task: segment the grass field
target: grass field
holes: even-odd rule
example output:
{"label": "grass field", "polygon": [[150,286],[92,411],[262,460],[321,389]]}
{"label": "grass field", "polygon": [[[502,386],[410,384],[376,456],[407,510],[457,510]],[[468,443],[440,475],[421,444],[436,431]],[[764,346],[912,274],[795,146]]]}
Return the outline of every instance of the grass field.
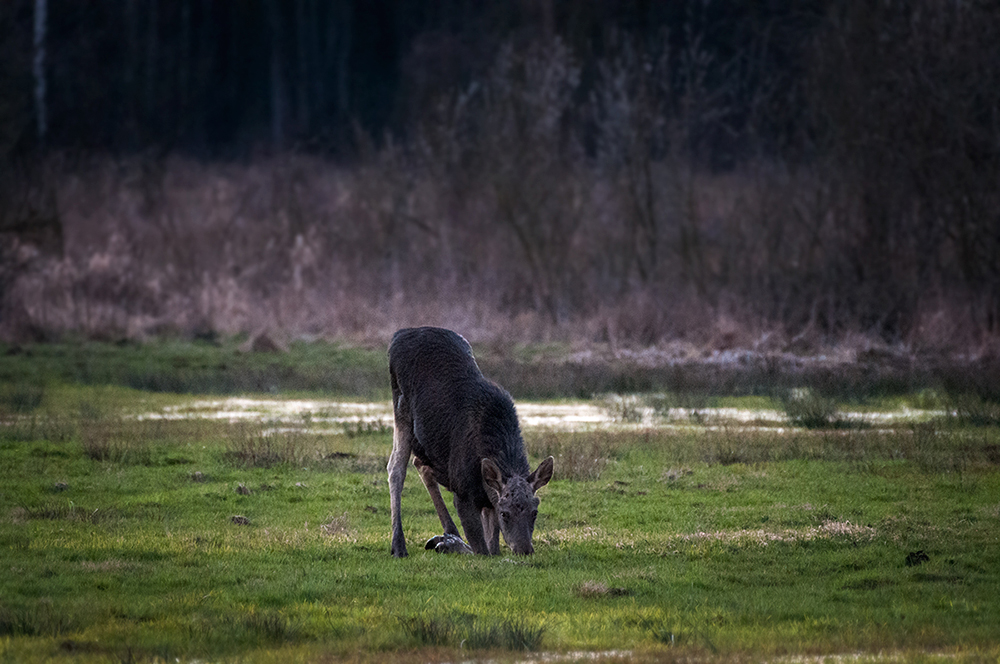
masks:
{"label": "grass field", "polygon": [[[419,545],[441,528],[417,474],[410,471],[402,505],[410,558],[390,558],[386,462],[392,442],[384,402],[360,415],[346,400],[383,399],[365,379],[354,394],[342,376],[374,376],[381,350],[319,349],[325,359],[306,371],[293,365],[286,374],[322,376],[341,387],[293,386],[311,399],[305,408],[260,407],[255,417],[216,416],[227,403],[128,383],[145,362],[147,382],[178,380],[196,366],[218,386],[261,369],[250,360],[179,343],[168,357],[143,358],[141,348],[100,346],[100,362],[59,347],[34,350],[38,373],[19,351],[0,361],[0,660],[105,662],[202,661],[431,661],[581,659],[653,661],[821,661],[827,656],[854,659],[997,661],[1000,656],[1000,433],[992,404],[977,401],[978,420],[921,393],[849,406],[861,419],[837,416],[848,407],[829,398],[798,405],[765,396],[642,396],[559,403],[601,410],[606,421],[563,426],[527,426],[524,433],[532,465],[549,453],[557,456],[555,480],[543,490],[532,558],[433,555]],[[739,410],[784,412],[786,419],[734,417]]]}

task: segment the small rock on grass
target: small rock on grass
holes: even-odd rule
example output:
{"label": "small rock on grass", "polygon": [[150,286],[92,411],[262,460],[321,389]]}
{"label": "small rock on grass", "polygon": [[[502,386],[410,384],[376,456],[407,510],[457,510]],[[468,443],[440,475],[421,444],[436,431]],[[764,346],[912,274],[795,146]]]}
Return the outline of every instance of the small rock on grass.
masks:
{"label": "small rock on grass", "polygon": [[444,534],[433,537],[426,542],[425,549],[430,550],[434,550],[439,553],[450,553],[469,554],[473,553],[472,549],[460,537],[450,534]]}

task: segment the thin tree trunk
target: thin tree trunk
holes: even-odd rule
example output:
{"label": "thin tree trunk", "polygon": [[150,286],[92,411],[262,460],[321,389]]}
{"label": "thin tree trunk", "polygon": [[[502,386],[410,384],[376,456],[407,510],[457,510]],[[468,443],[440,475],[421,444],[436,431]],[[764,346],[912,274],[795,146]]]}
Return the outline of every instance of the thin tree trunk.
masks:
{"label": "thin tree trunk", "polygon": [[158,36],[159,31],[158,0],[148,0],[148,16],[146,44],[145,98],[145,111],[147,128],[156,115],[155,111],[156,93],[158,70],[159,49]]}
{"label": "thin tree trunk", "polygon": [[47,0],[35,0],[34,7],[34,53],[33,72],[35,80],[35,95],[37,119],[37,135],[40,144],[44,145],[48,131],[47,86],[45,71],[47,14]]}
{"label": "thin tree trunk", "polygon": [[127,49],[124,67],[124,88],[122,96],[125,104],[125,140],[131,149],[137,142],[139,119],[139,98],[137,81],[139,77],[140,66],[139,43],[139,24],[137,4],[137,0],[126,0],[125,7],[125,24]]}
{"label": "thin tree trunk", "polygon": [[297,102],[297,116],[298,132],[305,133],[309,132],[310,116],[310,107],[309,82],[311,78],[310,55],[310,36],[313,30],[307,20],[306,0],[296,0],[295,7],[295,19],[296,29],[294,34],[297,51],[298,67],[296,84]]}
{"label": "thin tree trunk", "polygon": [[337,98],[337,121],[345,137],[347,132],[347,122],[350,104],[349,93],[348,66],[352,45],[351,41],[352,29],[352,8],[350,3],[343,1],[339,18],[341,19],[340,24],[336,66]]}
{"label": "thin tree trunk", "polygon": [[283,52],[281,36],[281,16],[277,0],[267,0],[267,7],[268,20],[271,26],[271,57],[270,64],[272,127],[272,141],[274,149],[279,152],[284,149],[284,132],[286,123],[285,112],[285,84],[282,67],[283,63]]}
{"label": "thin tree trunk", "polygon": [[553,0],[540,0],[540,5],[541,21],[543,32],[546,38],[551,39],[555,33],[555,16]]}
{"label": "thin tree trunk", "polygon": [[192,63],[191,45],[192,13],[191,0],[183,0],[181,7],[181,22],[178,86],[179,107],[174,129],[176,135],[180,136],[188,124],[188,116],[189,112]]}

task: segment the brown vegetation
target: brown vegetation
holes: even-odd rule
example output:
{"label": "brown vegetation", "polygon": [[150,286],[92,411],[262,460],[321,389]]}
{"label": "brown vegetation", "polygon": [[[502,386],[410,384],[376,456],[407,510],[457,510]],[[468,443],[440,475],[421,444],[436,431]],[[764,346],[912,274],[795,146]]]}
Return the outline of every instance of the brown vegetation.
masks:
{"label": "brown vegetation", "polygon": [[[504,47],[484,81],[442,97],[405,140],[360,141],[358,161],[346,166],[299,153],[235,163],[206,163],[180,157],[52,158],[44,169],[54,203],[32,207],[58,214],[62,251],[40,251],[25,234],[5,235],[3,332],[9,337],[47,338],[70,332],[105,338],[246,333],[279,340],[304,335],[382,340],[404,325],[439,323],[479,340],[568,339],[643,346],[681,338],[701,348],[814,352],[823,343],[853,339],[856,349],[901,342],[918,351],[988,353],[1000,332],[1000,57],[1000,35],[985,3],[875,3],[832,9],[803,58],[805,72],[796,86],[758,86],[748,101],[740,86],[757,75],[743,57],[720,66],[691,39],[683,52],[622,37],[586,77],[571,49],[557,38]],[[744,135],[745,151],[724,168],[713,164],[712,136],[731,129]],[[785,134],[773,128],[795,107],[807,114]]]}

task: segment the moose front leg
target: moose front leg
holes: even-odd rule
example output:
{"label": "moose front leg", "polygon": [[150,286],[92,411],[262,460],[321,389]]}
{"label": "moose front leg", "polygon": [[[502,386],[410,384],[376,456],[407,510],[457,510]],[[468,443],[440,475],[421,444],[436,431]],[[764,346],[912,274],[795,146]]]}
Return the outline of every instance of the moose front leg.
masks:
{"label": "moose front leg", "polygon": [[434,477],[432,469],[421,461],[418,457],[414,457],[414,463],[431,498],[444,530],[444,534],[432,537],[425,543],[425,549],[434,550],[439,553],[457,553],[468,554],[474,551],[463,541],[457,527],[451,517],[441,495],[439,486]]}
{"label": "moose front leg", "polygon": [[481,521],[488,550],[491,555],[499,555],[499,525],[497,519],[496,511],[492,508],[482,508],[481,515]]}
{"label": "moose front leg", "polygon": [[476,554],[487,555],[491,553],[488,549],[484,534],[480,511],[476,507],[473,501],[468,499],[463,500],[456,493],[454,501],[468,544]]}
{"label": "moose front leg", "polygon": [[432,469],[415,456],[414,459],[414,465],[417,469],[424,484],[431,498],[440,521],[445,535],[453,535],[460,538],[460,534],[446,507]]}

